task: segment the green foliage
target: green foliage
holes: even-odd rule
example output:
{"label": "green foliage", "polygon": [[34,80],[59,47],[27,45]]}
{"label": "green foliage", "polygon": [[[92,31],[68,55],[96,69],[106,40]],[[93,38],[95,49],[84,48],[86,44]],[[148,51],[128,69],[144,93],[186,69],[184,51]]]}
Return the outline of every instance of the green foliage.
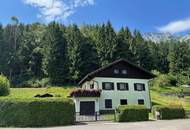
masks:
{"label": "green foliage", "polygon": [[56,126],[73,124],[74,122],[74,117],[75,113],[74,104],[71,100],[61,99],[62,100],[54,99],[49,99],[27,100],[22,100],[9,99],[5,100],[0,100],[0,110],[1,108],[0,115],[0,126],[29,127],[37,127],[52,126]]}
{"label": "green foliage", "polygon": [[155,105],[155,107],[154,105],[152,109],[154,116],[157,110],[160,114],[160,118],[163,119],[176,119],[185,118],[185,111],[183,107],[178,105],[177,106],[175,105],[165,106]]}
{"label": "green foliage", "polygon": [[167,74],[163,74],[157,71],[153,71],[153,72],[156,76],[156,78],[155,78],[150,82],[150,86],[155,87],[153,88],[158,87],[173,87],[178,86],[179,82],[176,76],[177,75],[170,74],[172,73]]}
{"label": "green foliage", "polygon": [[41,79],[42,80],[32,78],[32,79],[24,81],[23,81],[19,84],[13,87],[18,88],[20,87],[21,88],[39,88],[48,87],[49,84],[50,86],[50,79],[49,78],[45,78]]}
{"label": "green foliage", "polygon": [[1,75],[0,76],[0,96],[5,96],[9,94],[10,90],[10,82],[9,81],[5,76]]}
{"label": "green foliage", "polygon": [[46,40],[47,40],[49,47],[49,54],[47,58],[48,58],[47,63],[47,67],[48,75],[52,84],[54,84],[59,85],[64,83],[67,77],[67,61],[66,54],[67,54],[66,50],[67,48],[66,39],[61,30],[60,25],[54,22],[53,22],[48,25],[47,34]]}
{"label": "green foliage", "polygon": [[130,28],[125,27],[127,28],[123,28],[123,26],[118,33],[117,36],[117,43],[118,41],[117,50],[116,57],[119,58],[124,58],[130,60],[128,61],[132,61],[132,55],[133,57],[132,49],[130,47],[133,41],[133,38],[131,33],[129,29]]}
{"label": "green foliage", "polygon": [[118,112],[117,121],[121,122],[125,122],[140,121],[145,121],[149,120],[149,110],[144,107],[145,106],[137,105],[122,105],[118,107],[117,112]]}
{"label": "green foliage", "polygon": [[180,72],[188,70],[190,66],[190,48],[188,44],[189,43],[182,42],[180,43],[174,43],[172,47],[171,48],[169,55],[169,58],[168,56],[170,63],[170,71],[173,73],[180,73]]}
{"label": "green foliage", "polygon": [[97,54],[100,61],[101,66],[104,66],[111,62],[116,58],[115,53],[116,55],[117,39],[116,34],[113,28],[111,23],[108,20],[107,24],[103,24],[102,26],[98,27],[96,41],[95,43],[96,45]]}
{"label": "green foliage", "polygon": [[[163,73],[171,72],[174,77],[167,77],[172,82],[168,83],[172,85],[179,84],[190,84],[190,51],[188,43],[172,42],[166,42],[156,43],[144,40],[140,32],[136,30],[132,33],[128,27],[122,27],[117,33],[114,29],[109,21],[105,24],[89,25],[84,25],[79,28],[76,24],[66,26],[62,24],[55,22],[45,25],[40,23],[24,24],[20,23],[17,17],[12,17],[11,23],[4,26],[0,25],[0,73],[4,74],[10,81],[14,85],[27,84],[28,81],[32,81],[34,85],[30,85],[36,87],[40,86],[37,80],[39,80],[48,77],[51,83],[57,85],[72,83],[75,83],[87,74],[101,66],[104,66],[119,58],[124,58],[148,70],[157,70]],[[34,78],[37,82],[33,82]],[[168,81],[164,81],[164,84]]]}
{"label": "green foliage", "polygon": [[78,78],[80,78],[81,73],[80,69],[82,60],[81,62],[81,60],[82,56],[81,58],[81,48],[84,41],[84,38],[82,34],[77,26],[78,25],[70,25],[66,30],[67,45],[68,45],[67,49],[68,59],[69,75],[68,74],[69,79],[75,83]]}

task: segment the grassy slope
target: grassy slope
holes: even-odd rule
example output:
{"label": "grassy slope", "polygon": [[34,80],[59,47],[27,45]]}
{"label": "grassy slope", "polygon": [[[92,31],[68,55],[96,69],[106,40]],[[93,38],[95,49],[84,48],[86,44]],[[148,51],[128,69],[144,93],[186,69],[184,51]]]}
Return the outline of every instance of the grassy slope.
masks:
{"label": "grassy slope", "polygon": [[166,87],[162,88],[152,89],[150,90],[151,94],[151,99],[153,103],[154,106],[154,104],[157,105],[171,105],[169,104],[174,105],[184,105],[182,106],[186,109],[190,109],[190,101],[188,101],[184,99],[180,98],[182,99],[180,99],[176,97],[162,96],[159,94],[164,93],[176,93],[180,92],[180,88],[174,87]]}
{"label": "grassy slope", "polygon": [[[13,98],[22,99],[26,99],[35,98],[33,97],[37,94],[41,94],[48,93],[52,94],[56,97],[61,98],[67,98],[65,97],[69,96],[69,92],[74,88],[72,87],[51,87],[47,88],[11,88],[11,90],[10,95],[5,97],[0,97],[3,98]],[[190,101],[188,102],[184,99],[180,99],[176,97],[171,97],[161,96],[160,93],[164,93],[171,92],[176,93],[180,91],[180,89],[179,88],[171,87],[166,87],[162,88],[155,88],[150,90],[151,94],[151,99],[154,105],[155,104],[162,105],[175,104],[179,104],[183,105],[185,109],[190,109]],[[186,100],[188,98],[187,96]]]}
{"label": "grassy slope", "polygon": [[11,90],[10,95],[9,95],[5,97],[0,97],[3,98],[16,98],[20,99],[21,98],[23,99],[34,98],[35,95],[39,94],[43,94],[48,93],[52,94],[56,97],[65,98],[68,96],[69,96],[69,92],[71,91],[72,87],[68,88],[70,87],[62,88],[64,87],[49,87],[47,88],[11,88]]}

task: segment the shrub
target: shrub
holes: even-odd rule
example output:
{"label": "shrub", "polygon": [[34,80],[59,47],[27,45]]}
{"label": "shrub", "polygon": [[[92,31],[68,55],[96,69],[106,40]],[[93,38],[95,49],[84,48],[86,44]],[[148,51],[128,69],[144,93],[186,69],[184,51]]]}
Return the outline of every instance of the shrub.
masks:
{"label": "shrub", "polygon": [[178,85],[178,81],[177,76],[176,76],[172,74],[163,74],[156,72],[153,73],[156,74],[157,77],[153,80],[150,82],[150,86],[157,87],[167,87],[165,86],[169,87],[176,86]]}
{"label": "shrub", "polygon": [[10,82],[9,81],[5,76],[1,75],[0,76],[0,96],[5,96],[9,94],[10,90]]}
{"label": "shrub", "polygon": [[176,119],[185,118],[185,111],[182,106],[177,105],[179,106],[172,105],[174,106],[165,106],[155,105],[154,107],[153,105],[152,111],[154,116],[155,116],[155,112],[158,111],[160,114],[160,119]]}
{"label": "shrub", "polygon": [[118,107],[117,112],[118,112],[117,117],[117,121],[121,122],[125,122],[140,121],[145,121],[149,120],[149,110],[144,107],[146,106],[138,105],[122,105]]}
{"label": "shrub", "polygon": [[29,88],[38,88],[47,87],[49,83],[49,78],[44,78],[40,80],[36,79],[33,78],[33,79],[28,80],[24,81],[16,86],[16,87]]}
{"label": "shrub", "polygon": [[64,99],[37,99],[39,100],[32,99],[24,100],[18,99],[20,100],[12,99],[7,99],[2,100],[1,98],[0,103],[0,125],[3,126],[11,126],[24,127],[28,127],[55,126],[73,124],[74,122],[74,117],[75,113],[74,104],[72,100]]}
{"label": "shrub", "polygon": [[90,90],[82,89],[76,89],[74,90],[70,93],[71,98],[72,97],[100,97],[101,93],[100,90],[93,90],[95,89],[92,90],[88,89]]}

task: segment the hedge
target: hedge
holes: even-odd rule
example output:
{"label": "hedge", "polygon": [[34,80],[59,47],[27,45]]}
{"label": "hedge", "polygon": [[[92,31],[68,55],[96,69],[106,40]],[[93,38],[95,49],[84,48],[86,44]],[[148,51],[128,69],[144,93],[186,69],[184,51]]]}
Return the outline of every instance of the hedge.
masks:
{"label": "hedge", "polygon": [[72,100],[66,99],[48,99],[28,100],[22,100],[10,99],[4,100],[6,99],[1,99],[0,102],[0,126],[4,126],[23,127],[37,127],[52,126],[56,126],[73,124],[75,120],[74,115],[75,115],[75,111],[74,104]]}
{"label": "hedge", "polygon": [[145,121],[149,120],[149,110],[144,107],[146,106],[140,105],[122,105],[118,107],[117,112],[118,113],[117,116],[117,121],[122,122],[126,122],[141,121]]}
{"label": "hedge", "polygon": [[156,118],[155,112],[158,111],[160,114],[160,119],[176,119],[185,118],[185,111],[182,106],[165,106],[155,105],[155,107],[154,105],[152,109],[153,113],[153,114],[155,117]]}
{"label": "hedge", "polygon": [[10,90],[10,82],[9,81],[5,76],[1,75],[0,76],[0,96],[5,96],[9,94]]}

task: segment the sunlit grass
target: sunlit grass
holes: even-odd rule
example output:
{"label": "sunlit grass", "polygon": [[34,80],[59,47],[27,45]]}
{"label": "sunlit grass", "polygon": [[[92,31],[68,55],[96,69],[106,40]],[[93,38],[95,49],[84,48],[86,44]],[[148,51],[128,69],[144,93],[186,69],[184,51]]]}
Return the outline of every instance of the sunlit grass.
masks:
{"label": "sunlit grass", "polygon": [[163,88],[151,89],[150,94],[151,92],[151,99],[153,103],[153,105],[181,105],[186,109],[190,109],[190,101],[187,100],[182,98],[167,96],[162,96],[161,93],[168,93],[173,92],[171,93],[176,93],[180,92],[180,88],[171,87],[169,88],[165,87],[167,88]]}
{"label": "sunlit grass", "polygon": [[[46,88],[11,88],[10,90],[10,94],[7,96],[6,97],[7,98],[24,98],[22,99],[34,98],[35,95],[39,94],[43,94],[47,93],[51,94],[55,97],[66,98],[70,95],[69,94],[73,87],[50,87]],[[2,97],[0,98],[6,98],[4,97]]]}
{"label": "sunlit grass", "polygon": [[[73,86],[67,86],[63,87],[57,87],[39,88],[11,88],[10,94],[9,95],[5,97],[0,97],[3,98],[9,98],[26,99],[33,99],[35,95],[39,94],[43,94],[48,93],[54,95],[54,97],[59,98],[66,98],[70,95],[69,94],[73,88]],[[181,98],[180,100],[178,97],[162,96],[161,93],[179,93],[181,90],[181,88],[175,87],[164,87],[160,88],[151,88],[150,92],[151,94],[151,100],[153,103],[153,105],[165,105],[176,104],[181,105],[186,109],[190,109],[190,97],[186,97],[183,99]]]}

